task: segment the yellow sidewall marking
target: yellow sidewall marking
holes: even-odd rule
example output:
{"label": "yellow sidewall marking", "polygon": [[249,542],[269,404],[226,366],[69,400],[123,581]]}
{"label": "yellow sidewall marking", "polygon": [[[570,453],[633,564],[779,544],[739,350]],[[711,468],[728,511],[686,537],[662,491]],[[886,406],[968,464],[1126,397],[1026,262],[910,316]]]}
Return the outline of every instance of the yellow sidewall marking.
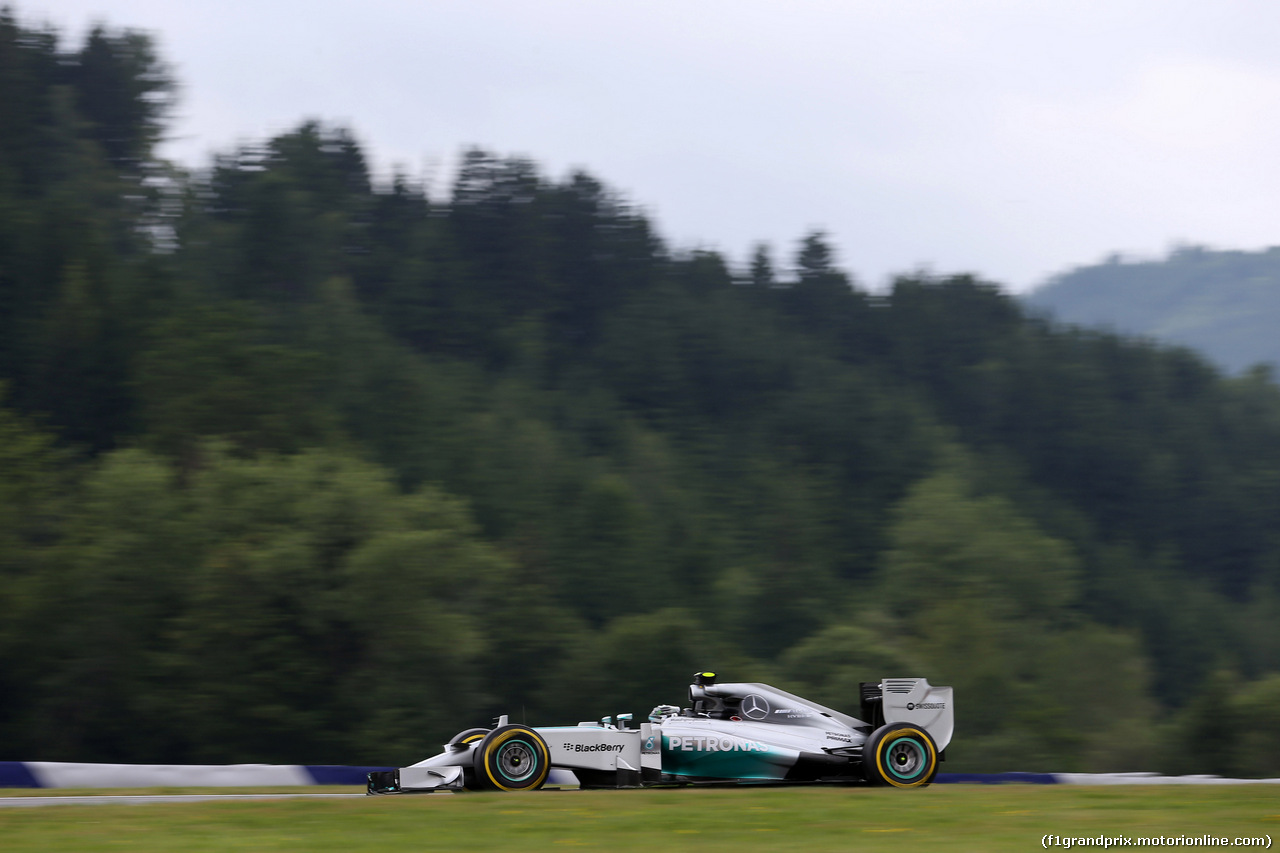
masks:
{"label": "yellow sidewall marking", "polygon": [[883,736],[877,746],[875,767],[878,774],[885,782],[896,787],[917,787],[925,784],[932,772],[925,773],[921,779],[913,782],[905,783],[896,781],[884,772],[882,762],[883,750],[888,743],[904,735],[914,734],[919,736],[919,740],[924,744],[929,754],[930,767],[936,766],[936,754],[931,739],[922,730],[912,727],[891,730]]}
{"label": "yellow sidewall marking", "polygon": [[[531,730],[514,729],[505,733],[488,745],[485,750],[483,764],[486,775],[493,785],[504,791],[517,791],[535,789],[543,783],[549,773],[549,749],[541,737]],[[543,766],[542,771],[535,783],[526,786],[518,787],[510,787],[505,785],[494,776],[490,760],[495,749],[515,736],[527,734],[531,736],[542,749]]]}

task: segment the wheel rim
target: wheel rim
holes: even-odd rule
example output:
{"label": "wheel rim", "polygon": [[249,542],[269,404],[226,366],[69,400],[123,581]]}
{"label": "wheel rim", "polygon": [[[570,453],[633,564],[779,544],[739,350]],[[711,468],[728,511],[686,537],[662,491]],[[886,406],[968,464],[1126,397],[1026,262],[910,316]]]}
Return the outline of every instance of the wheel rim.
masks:
{"label": "wheel rim", "polygon": [[535,751],[531,745],[521,740],[514,740],[503,744],[498,753],[497,757],[498,771],[510,782],[517,783],[525,781],[534,775],[538,769],[538,763]]}
{"label": "wheel rim", "polygon": [[919,741],[911,737],[900,737],[891,742],[886,751],[886,763],[889,771],[896,777],[905,781],[910,780],[918,776],[922,768],[926,764],[925,751]]}

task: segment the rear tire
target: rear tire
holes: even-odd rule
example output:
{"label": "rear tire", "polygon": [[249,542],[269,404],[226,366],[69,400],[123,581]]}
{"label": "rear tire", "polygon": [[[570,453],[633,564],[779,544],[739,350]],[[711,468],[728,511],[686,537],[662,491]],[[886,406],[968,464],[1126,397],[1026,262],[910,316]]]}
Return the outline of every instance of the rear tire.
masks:
{"label": "rear tire", "polygon": [[907,788],[927,786],[937,774],[938,751],[932,737],[921,727],[907,723],[893,723],[881,727],[871,734],[863,748],[863,773],[867,781],[873,784]]}
{"label": "rear tire", "polygon": [[476,787],[481,790],[520,791],[540,789],[548,777],[550,767],[549,750],[544,740],[533,729],[518,725],[509,725],[489,732],[475,748],[473,755],[473,768]]}

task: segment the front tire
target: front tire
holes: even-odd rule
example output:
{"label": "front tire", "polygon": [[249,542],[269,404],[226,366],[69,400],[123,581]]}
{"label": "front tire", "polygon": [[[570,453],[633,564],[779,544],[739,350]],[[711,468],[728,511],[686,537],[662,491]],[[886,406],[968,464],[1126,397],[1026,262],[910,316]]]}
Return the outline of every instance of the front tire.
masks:
{"label": "front tire", "polygon": [[544,740],[533,729],[518,725],[509,725],[490,731],[474,749],[473,764],[476,787],[483,790],[518,791],[539,789],[546,782],[550,769],[549,750]]}
{"label": "front tire", "polygon": [[[476,727],[464,730],[458,733],[446,744],[446,748],[449,752],[460,753],[464,751],[472,744],[479,743],[492,729]],[[464,765],[464,789],[469,790],[476,790],[474,767]]]}
{"label": "front tire", "polygon": [[486,736],[491,730],[486,728],[470,728],[460,732],[453,737],[446,746],[449,748],[460,747],[480,740]]}
{"label": "front tire", "polygon": [[938,751],[932,738],[923,728],[907,723],[894,723],[880,727],[868,738],[863,751],[863,776],[872,784],[909,788],[927,786],[937,773]]}

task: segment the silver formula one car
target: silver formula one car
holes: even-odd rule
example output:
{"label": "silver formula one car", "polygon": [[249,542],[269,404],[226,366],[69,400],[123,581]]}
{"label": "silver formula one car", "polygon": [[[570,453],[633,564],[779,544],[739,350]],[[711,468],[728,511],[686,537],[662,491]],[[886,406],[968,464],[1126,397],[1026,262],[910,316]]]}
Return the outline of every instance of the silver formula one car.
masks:
{"label": "silver formula one car", "polygon": [[930,783],[952,737],[954,725],[952,687],[933,687],[923,678],[889,678],[861,685],[861,720],[761,683],[717,683],[714,673],[696,674],[686,709],[660,704],[639,727],[629,727],[630,713],[572,726],[534,727],[510,724],[504,715],[492,729],[468,729],[455,736],[440,754],[403,769],[369,773],[368,793],[376,794],[462,790],[518,791],[575,783],[584,788],[618,788],[697,783],[774,783],[793,782],[868,783],[910,788]]}

